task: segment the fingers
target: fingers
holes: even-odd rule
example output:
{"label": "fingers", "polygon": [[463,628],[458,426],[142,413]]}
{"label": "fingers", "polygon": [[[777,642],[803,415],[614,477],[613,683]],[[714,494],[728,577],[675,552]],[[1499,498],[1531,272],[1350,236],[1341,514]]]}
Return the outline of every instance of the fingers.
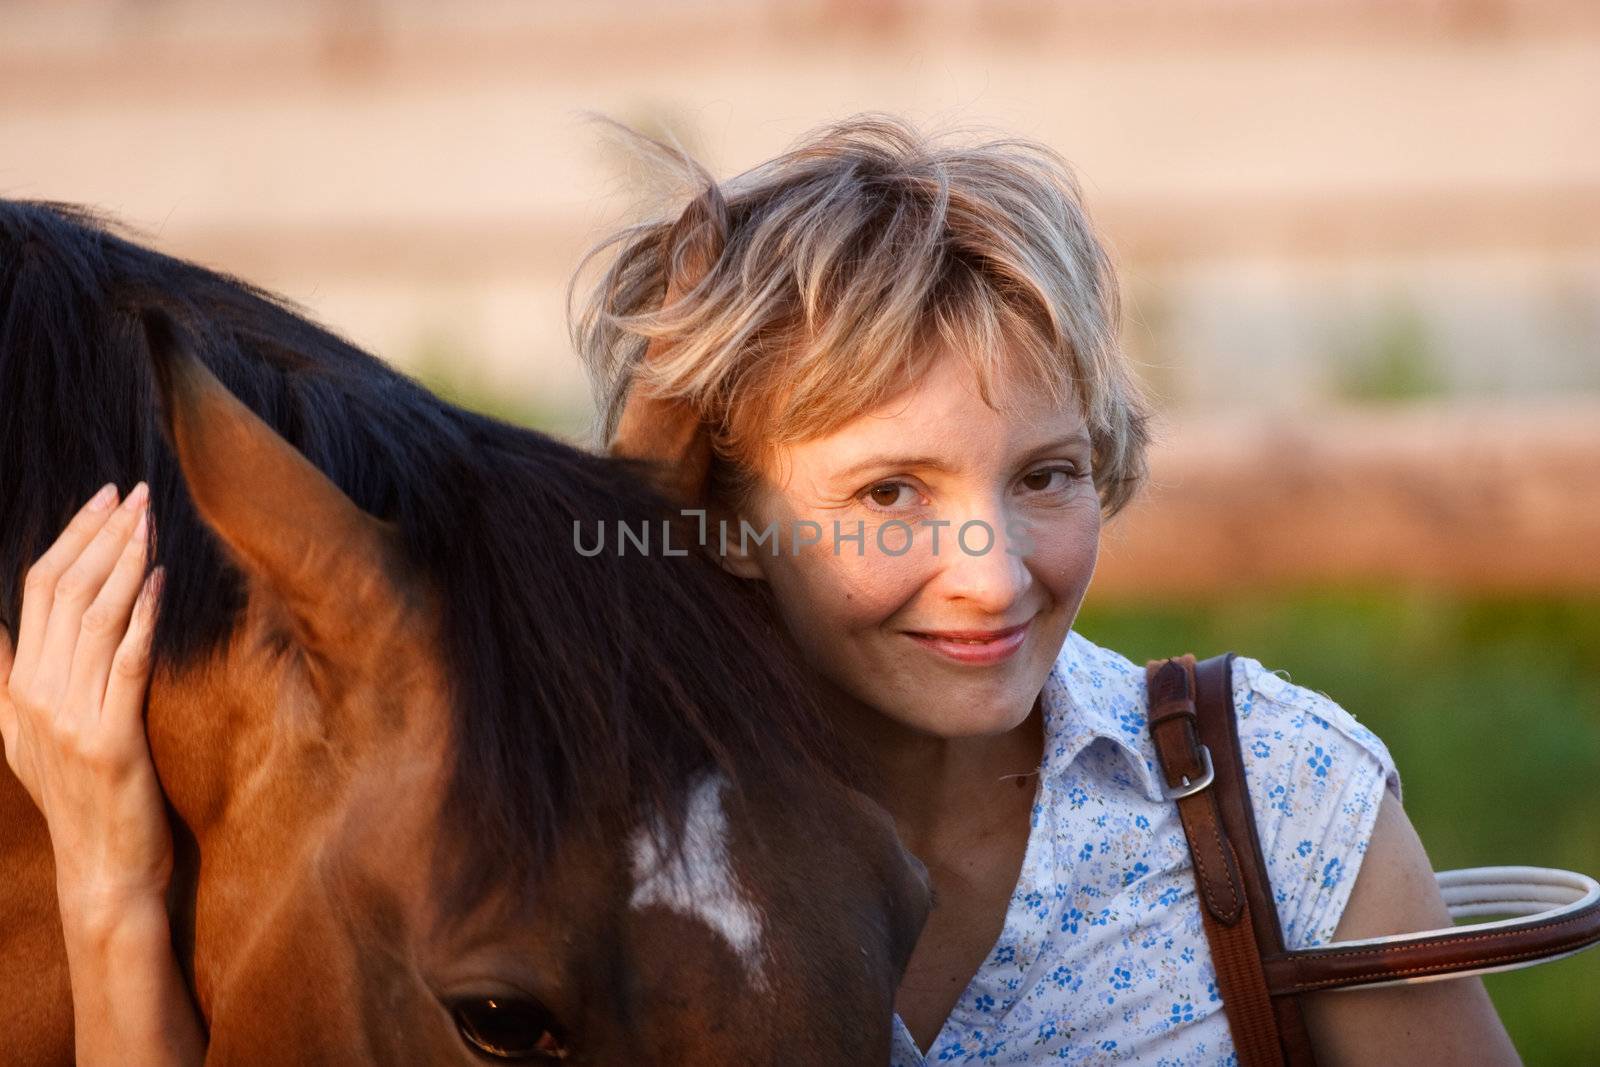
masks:
{"label": "fingers", "polygon": [[[28,689],[41,699],[58,699],[65,691],[87,612],[109,577],[132,534],[142,520],[148,495],[144,483],[140,483],[102,524],[57,578],[36,668],[29,670]],[[123,623],[108,611],[88,619],[98,631],[111,632],[113,642],[120,634]]]}
{"label": "fingers", "polygon": [[28,748],[19,709],[10,695],[10,684],[15,660],[11,636],[4,626],[0,626],[0,740],[6,765],[37,806],[38,796],[32,771],[32,759],[23,752]]}
{"label": "fingers", "polygon": [[100,489],[77,513],[54,543],[29,569],[25,578],[23,602],[16,640],[15,661],[29,670],[37,661],[59,578],[113,514],[112,508],[117,498],[116,485],[108,484]]}
{"label": "fingers", "polygon": [[142,509],[133,529],[94,600],[84,612],[76,639],[66,691],[66,706],[78,709],[86,716],[103,716],[102,704],[113,669],[114,658],[127,633],[136,598],[142,595],[148,544],[148,509]]}
{"label": "fingers", "polygon": [[102,707],[102,724],[108,732],[125,739],[136,736],[143,741],[142,709],[150,671],[150,650],[164,570],[157,567],[140,586],[127,631],[113,656]]}
{"label": "fingers", "polygon": [[14,657],[10,634],[4,626],[0,626],[0,740],[3,744],[8,763],[13,760],[16,740],[16,710],[8,694],[9,683]]}

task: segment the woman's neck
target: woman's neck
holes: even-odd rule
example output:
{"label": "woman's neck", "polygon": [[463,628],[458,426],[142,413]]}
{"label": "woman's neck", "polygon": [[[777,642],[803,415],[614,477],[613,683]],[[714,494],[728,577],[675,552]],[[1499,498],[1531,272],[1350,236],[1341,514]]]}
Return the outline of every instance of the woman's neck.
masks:
{"label": "woman's neck", "polygon": [[907,847],[922,857],[965,846],[972,838],[990,833],[998,820],[1007,820],[1017,808],[1031,806],[1043,749],[1042,710],[1037,698],[1028,716],[1017,726],[1001,734],[943,738],[910,728],[836,690],[829,694],[836,720],[865,747],[877,779],[877,799],[889,810]]}

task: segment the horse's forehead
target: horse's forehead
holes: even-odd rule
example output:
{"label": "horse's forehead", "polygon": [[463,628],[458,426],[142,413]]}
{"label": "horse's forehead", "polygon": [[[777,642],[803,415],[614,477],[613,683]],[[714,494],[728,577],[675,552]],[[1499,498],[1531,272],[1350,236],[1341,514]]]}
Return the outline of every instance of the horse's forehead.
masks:
{"label": "horse's forehead", "polygon": [[756,989],[766,989],[764,926],[762,912],[741,884],[732,860],[729,820],[723,800],[726,778],[718,772],[701,777],[686,796],[681,849],[669,855],[664,849],[665,836],[660,826],[651,819],[634,831],[630,841],[633,883],[630,905],[635,911],[658,905],[702,924],[726,942],[743,964],[748,979]]}

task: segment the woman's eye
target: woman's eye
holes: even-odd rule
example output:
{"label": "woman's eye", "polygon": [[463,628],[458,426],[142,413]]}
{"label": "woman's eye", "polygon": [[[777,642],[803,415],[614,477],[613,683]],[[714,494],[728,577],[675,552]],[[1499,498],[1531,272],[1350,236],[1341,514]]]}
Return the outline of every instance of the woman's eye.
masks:
{"label": "woman's eye", "polygon": [[1074,478],[1078,476],[1078,469],[1070,467],[1055,467],[1041,469],[1025,475],[1021,482],[1029,491],[1040,492],[1063,489]]}
{"label": "woman's eye", "polygon": [[874,504],[881,508],[891,508],[912,503],[917,498],[913,487],[903,482],[888,482],[875,486],[867,491],[866,497]]}
{"label": "woman's eye", "polygon": [[480,1055],[498,1060],[514,1062],[553,1063],[566,1060],[569,1054],[565,1037],[550,1011],[532,999],[496,998],[478,998],[456,1001],[451,1008],[459,1034]]}

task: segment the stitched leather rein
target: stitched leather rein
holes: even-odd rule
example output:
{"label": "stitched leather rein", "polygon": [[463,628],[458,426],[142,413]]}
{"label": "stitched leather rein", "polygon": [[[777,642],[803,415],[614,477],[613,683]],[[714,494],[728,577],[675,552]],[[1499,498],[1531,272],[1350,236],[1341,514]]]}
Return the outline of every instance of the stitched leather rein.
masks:
{"label": "stitched leather rein", "polygon": [[1245,776],[1232,695],[1232,652],[1197,663],[1192,655],[1148,662],[1149,722],[1168,799],[1176,801],[1192,856],[1204,925],[1241,1067],[1307,1067],[1316,1063],[1297,997],[1306,992],[1426,982],[1520,968],[1568,956],[1600,942],[1600,882],[1577,872],[1531,866],[1492,866],[1436,872],[1435,876],[1452,920],[1503,914],[1506,918],[1419,932],[1331,943],[1307,949],[1286,950],[1260,846]]}

